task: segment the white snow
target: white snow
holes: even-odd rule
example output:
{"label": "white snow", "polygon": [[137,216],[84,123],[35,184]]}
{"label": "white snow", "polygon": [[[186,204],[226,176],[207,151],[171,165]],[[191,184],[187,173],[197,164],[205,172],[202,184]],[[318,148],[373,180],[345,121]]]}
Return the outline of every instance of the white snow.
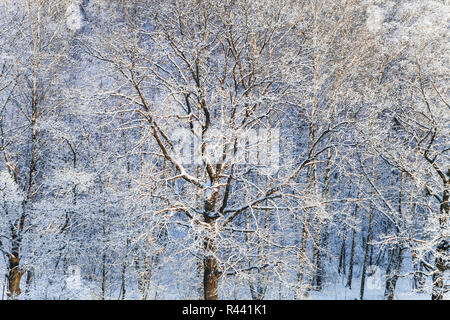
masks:
{"label": "white snow", "polygon": [[66,13],[67,19],[66,17],[66,22],[67,26],[70,30],[74,32],[79,30],[84,26],[83,15],[79,4],[77,3],[73,3],[68,6]]}
{"label": "white snow", "polygon": [[367,27],[370,32],[375,33],[379,32],[382,28],[382,24],[383,24],[385,18],[383,9],[375,5],[373,5],[369,7],[367,11],[368,15],[368,20],[367,18],[366,25]]}

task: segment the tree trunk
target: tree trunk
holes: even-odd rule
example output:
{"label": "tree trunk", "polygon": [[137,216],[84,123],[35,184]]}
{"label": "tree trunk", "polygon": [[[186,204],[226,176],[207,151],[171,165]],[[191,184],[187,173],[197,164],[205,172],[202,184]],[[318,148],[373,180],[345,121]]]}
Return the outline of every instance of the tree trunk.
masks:
{"label": "tree trunk", "polygon": [[448,258],[448,252],[450,248],[450,244],[446,240],[442,240],[440,244],[438,245],[437,250],[437,254],[435,259],[435,263],[436,269],[433,274],[432,278],[433,282],[432,296],[432,300],[443,300],[446,290],[444,282],[444,273],[447,269],[446,261]]}
{"label": "tree trunk", "polygon": [[305,212],[305,220],[303,224],[302,235],[301,247],[298,253],[299,267],[297,275],[297,284],[295,296],[295,300],[297,300],[301,298],[301,294],[302,290],[304,274],[304,266],[306,262],[306,251],[308,235],[308,214],[309,213]]}
{"label": "tree trunk", "polygon": [[[347,287],[351,289],[352,283],[353,274],[354,262],[355,251],[356,243],[356,226],[355,226],[352,231],[352,237],[351,248],[349,266],[349,270],[347,283]],[[355,206],[354,215],[353,214],[354,219],[358,219],[358,215],[359,203],[357,202]],[[360,180],[358,189],[357,198],[358,199],[360,198],[361,186],[361,182]]]}
{"label": "tree trunk", "polygon": [[105,300],[106,284],[106,254],[107,253],[103,252],[102,259],[102,274],[101,291],[101,300]]}
{"label": "tree trunk", "polygon": [[361,278],[360,295],[360,299],[363,300],[365,285],[366,275],[368,262],[369,258],[370,248],[370,244],[372,237],[372,232],[373,212],[373,204],[370,209],[369,218],[369,225],[368,232],[365,245],[365,253],[364,257],[362,274]]}
{"label": "tree trunk", "polygon": [[433,279],[432,300],[443,300],[446,290],[444,282],[444,274],[448,267],[448,253],[450,249],[450,244],[445,236],[445,230],[447,226],[447,223],[450,212],[450,180],[448,178],[444,185],[444,190],[442,200],[440,207],[440,214],[439,221],[441,230],[442,239],[438,245],[436,249],[435,263],[436,269],[433,274],[432,279]]}
{"label": "tree trunk", "polygon": [[121,295],[121,299],[124,300],[126,299],[126,263],[123,263],[122,266],[121,284],[121,288],[122,290]]}
{"label": "tree trunk", "polygon": [[322,246],[322,222],[319,221],[317,229],[315,231],[316,234],[312,237],[313,241],[313,262],[314,268],[309,288],[308,290],[312,290],[319,291],[321,290],[321,252]]}
{"label": "tree trunk", "polygon": [[342,244],[341,246],[339,262],[338,271],[339,275],[342,272],[345,276],[346,270],[346,254],[345,239],[345,235],[344,235],[342,240]]}
{"label": "tree trunk", "polygon": [[425,278],[423,272],[423,263],[413,255],[412,257],[414,269],[413,286],[413,288],[417,290],[418,292],[422,293],[425,283]]}
{"label": "tree trunk", "polygon": [[[363,300],[365,287],[366,275],[367,267],[369,260],[370,249],[371,249],[370,243],[372,239],[373,218],[373,214],[374,206],[373,200],[371,200],[371,204],[369,210],[369,220],[367,236],[365,246],[365,252],[361,279],[360,294],[360,299]],[[372,175],[372,180],[374,180],[375,174],[375,159],[373,159],[372,162],[372,170],[371,177]],[[373,189],[371,193],[370,199],[373,199],[374,194]]]}
{"label": "tree trunk", "polygon": [[403,256],[402,258],[403,249],[396,245],[392,253],[391,260],[387,269],[386,276],[386,280],[385,293],[384,295],[386,300],[393,300],[395,293],[395,289],[401,268],[402,264]]}
{"label": "tree trunk", "polygon": [[26,283],[26,287],[25,294],[28,294],[34,278],[34,270],[29,270],[25,273],[27,274]]}
{"label": "tree trunk", "polygon": [[220,277],[220,272],[218,268],[217,253],[216,241],[214,235],[214,230],[213,221],[207,221],[210,226],[209,231],[209,235],[205,238],[204,243],[204,248],[205,252],[204,259],[204,272],[203,276],[204,292],[204,300],[218,300],[218,285]]}
{"label": "tree trunk", "polygon": [[[403,256],[402,258],[403,249],[400,245],[396,244],[393,249],[392,254],[389,265],[386,272],[386,278],[385,293],[384,295],[386,300],[394,300],[395,289],[401,268]],[[403,192],[403,188],[405,176],[404,171],[401,174],[399,194],[398,209],[399,217],[402,218]],[[398,235],[399,231],[398,227],[395,227],[395,231]]]}
{"label": "tree trunk", "polygon": [[14,300],[15,299],[21,294],[20,283],[21,279],[23,275],[23,271],[21,271],[19,266],[20,260],[17,253],[14,255],[15,254],[9,256],[8,274],[7,279],[8,277],[8,289],[7,294],[9,298]]}

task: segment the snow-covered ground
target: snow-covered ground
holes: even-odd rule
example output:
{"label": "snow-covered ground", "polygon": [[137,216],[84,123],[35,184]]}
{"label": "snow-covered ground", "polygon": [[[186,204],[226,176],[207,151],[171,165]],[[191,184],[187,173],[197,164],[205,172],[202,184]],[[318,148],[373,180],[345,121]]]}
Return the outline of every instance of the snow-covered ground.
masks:
{"label": "snow-covered ground", "polygon": [[[314,300],[360,300],[360,278],[354,278],[353,285],[351,289],[345,286],[346,280],[344,279],[336,279],[336,281],[325,286],[323,292],[312,291],[310,295],[309,299]],[[412,286],[412,280],[409,278],[400,278],[397,283],[394,300],[430,300],[431,293],[427,291],[421,293],[415,292]],[[364,293],[364,300],[384,300],[384,292],[385,288],[383,283],[381,287],[366,285]],[[431,281],[427,281],[426,287],[429,287]],[[370,277],[367,281],[371,281]]]}

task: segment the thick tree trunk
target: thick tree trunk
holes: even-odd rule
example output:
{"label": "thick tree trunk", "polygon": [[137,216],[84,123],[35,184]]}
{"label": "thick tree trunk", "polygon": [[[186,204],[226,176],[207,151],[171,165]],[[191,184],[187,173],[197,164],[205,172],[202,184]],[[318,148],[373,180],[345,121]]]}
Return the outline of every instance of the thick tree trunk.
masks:
{"label": "thick tree trunk", "polygon": [[[22,277],[24,273],[20,268],[20,249],[21,237],[12,227],[11,231],[12,237],[12,247],[11,254],[8,255],[8,272],[7,276],[8,288],[7,294],[10,299],[16,299],[21,293],[20,282]],[[20,233],[23,230],[25,218],[25,216],[23,212],[19,223],[18,229]],[[25,205],[26,204],[22,203],[24,213],[25,211]]]}
{"label": "thick tree trunk", "polygon": [[310,285],[308,289],[308,291],[312,289],[313,290],[318,290],[317,283],[316,281],[320,272],[320,260],[321,240],[322,228],[322,224],[319,220],[318,222],[318,226],[315,232],[314,236],[312,236],[313,248],[313,262],[314,268],[313,273],[311,277]]}
{"label": "thick tree trunk", "polygon": [[10,299],[15,299],[21,294],[20,283],[21,279],[23,275],[23,271],[21,271],[19,266],[20,260],[17,253],[15,256],[14,254],[9,257],[8,272],[8,289],[7,294]]}
{"label": "thick tree trunk", "polygon": [[432,278],[433,282],[432,296],[432,300],[443,300],[446,290],[444,282],[444,274],[447,269],[447,265],[446,261],[448,258],[448,252],[450,248],[450,244],[446,240],[442,240],[440,244],[438,245],[437,250],[437,254],[435,259],[435,263],[436,269],[433,274]]}
{"label": "thick tree trunk", "polygon": [[395,295],[395,290],[397,282],[400,272],[403,260],[402,252],[403,254],[403,249],[397,246],[392,250],[391,260],[387,269],[386,274],[386,278],[385,293],[384,295],[386,300],[393,300]]}
{"label": "thick tree trunk", "polygon": [[[328,245],[329,231],[327,225],[324,225],[322,231],[320,235],[320,247],[316,255],[315,261],[316,267],[314,276],[312,282],[312,287],[317,291],[322,291],[323,287],[323,283],[326,276],[323,261],[325,258]],[[344,258],[344,271],[345,269],[345,256]],[[345,248],[345,242],[344,245]]]}
{"label": "thick tree trunk", "polygon": [[[205,254],[204,259],[204,272],[203,276],[204,292],[204,296],[205,300],[218,300],[218,285],[220,277],[220,272],[218,266],[216,241],[214,236],[212,232],[213,228],[211,225],[210,231],[212,233],[205,238],[204,243]],[[214,222],[209,222],[211,224]]]}
{"label": "thick tree trunk", "polygon": [[438,245],[436,249],[435,263],[436,269],[433,274],[432,279],[433,279],[432,300],[443,300],[446,290],[444,282],[444,274],[448,267],[449,262],[448,253],[450,249],[450,245],[449,241],[445,238],[445,234],[444,230],[447,228],[447,224],[450,213],[450,190],[449,192],[450,184],[450,179],[444,183],[444,190],[442,200],[440,207],[440,216],[439,221],[442,232],[442,239]]}
{"label": "thick tree trunk", "polygon": [[207,233],[203,242],[204,250],[203,267],[203,277],[204,299],[207,300],[218,300],[218,286],[221,274],[217,258],[216,233],[215,222],[218,217],[211,217],[210,213],[215,212],[215,210],[218,193],[216,189],[204,202],[204,216],[207,227]]}

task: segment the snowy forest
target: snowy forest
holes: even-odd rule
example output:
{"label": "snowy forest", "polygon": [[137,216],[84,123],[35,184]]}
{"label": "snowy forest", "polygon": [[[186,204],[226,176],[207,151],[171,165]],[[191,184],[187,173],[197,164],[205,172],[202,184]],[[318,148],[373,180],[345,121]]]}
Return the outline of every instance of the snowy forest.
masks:
{"label": "snowy forest", "polygon": [[90,299],[95,300],[250,299],[259,300],[344,299],[450,299],[450,112],[449,97],[450,1],[443,0],[0,0],[0,275],[1,299]]}

